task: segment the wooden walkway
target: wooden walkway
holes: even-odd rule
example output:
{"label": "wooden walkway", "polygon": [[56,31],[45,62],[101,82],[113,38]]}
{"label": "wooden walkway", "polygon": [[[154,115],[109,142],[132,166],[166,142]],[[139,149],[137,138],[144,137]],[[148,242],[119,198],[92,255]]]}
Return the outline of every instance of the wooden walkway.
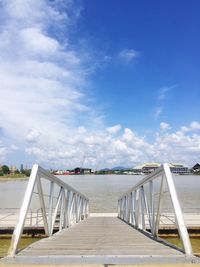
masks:
{"label": "wooden walkway", "polygon": [[183,253],[161,242],[158,242],[143,234],[119,219],[115,217],[91,217],[86,220],[81,222],[50,237],[41,240],[31,245],[17,254],[14,258],[5,258],[3,263],[34,264],[67,264],[72,263],[77,264],[81,263],[94,264],[120,264],[163,263],[176,263],[191,262],[191,258],[187,259]]}

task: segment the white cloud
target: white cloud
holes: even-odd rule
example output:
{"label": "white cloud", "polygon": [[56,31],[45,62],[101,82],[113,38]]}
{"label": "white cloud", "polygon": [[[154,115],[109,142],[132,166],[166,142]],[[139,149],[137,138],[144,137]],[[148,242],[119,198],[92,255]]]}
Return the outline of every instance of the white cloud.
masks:
{"label": "white cloud", "polygon": [[110,134],[114,134],[118,133],[121,129],[122,128],[121,125],[117,124],[119,125],[111,126],[113,127],[108,127],[107,130]]}
{"label": "white cloud", "polygon": [[129,49],[126,49],[122,50],[119,54],[119,58],[127,62],[129,62],[133,60],[139,56],[139,52],[135,51],[137,50]]}
{"label": "white cloud", "polygon": [[158,118],[161,114],[163,111],[163,107],[160,106],[156,108],[154,114],[154,118],[157,119],[158,119]]}
{"label": "white cloud", "polygon": [[39,131],[33,128],[33,129],[30,130],[26,137],[26,140],[30,142],[37,142],[40,135]]}
{"label": "white cloud", "polygon": [[168,86],[160,88],[159,92],[158,93],[158,100],[164,100],[167,96],[167,95],[169,92],[170,91],[178,86],[179,85],[173,85],[171,86],[170,86],[166,87]]}
{"label": "white cloud", "polygon": [[6,145],[0,141],[0,165],[5,163],[6,157],[19,149],[18,148],[17,146],[13,144],[9,145]]}
{"label": "white cloud", "polygon": [[0,166],[1,164],[5,159],[7,154],[7,152],[6,146],[4,146],[4,145],[0,143]]}
{"label": "white cloud", "polygon": [[186,132],[188,132],[196,130],[200,130],[200,123],[196,121],[192,121],[194,122],[191,122],[189,126],[183,126],[181,127],[181,131]]}
{"label": "white cloud", "polygon": [[160,129],[163,131],[169,130],[171,128],[169,124],[164,122],[161,122],[160,125]]}
{"label": "white cloud", "polygon": [[[200,136],[191,132],[199,129],[199,122],[193,122],[188,126],[181,127],[179,131],[168,134],[169,124],[162,122],[160,126],[161,130],[151,142],[131,129],[123,127],[119,124],[110,127],[105,125],[94,104],[87,105],[92,102],[88,93],[90,89],[88,76],[90,71],[90,65],[85,55],[90,52],[71,44],[69,27],[79,17],[80,7],[73,6],[73,1],[69,1],[21,0],[4,1],[1,5],[2,11],[0,34],[0,95],[0,115],[1,119],[0,130],[0,137],[5,140],[0,142],[0,162],[12,157],[12,153],[24,154],[24,158],[29,158],[32,163],[37,162],[43,165],[52,166],[75,167],[85,160],[85,165],[98,168],[117,165],[132,166],[147,161],[173,161],[194,162],[200,158]],[[138,53],[133,50],[125,50],[120,53],[124,60],[129,61],[137,57]],[[158,106],[154,116],[158,118],[162,112],[162,107]],[[65,8],[57,8],[58,1]],[[70,17],[72,12],[74,17]]]}
{"label": "white cloud", "polygon": [[26,53],[28,52],[31,54],[43,56],[47,54],[48,55],[50,55],[56,53],[56,51],[58,51],[60,47],[58,41],[53,38],[50,37],[41,32],[41,29],[35,28],[31,27],[33,28],[26,28],[21,30],[20,35],[22,36],[20,36],[23,43],[22,44],[24,47]]}

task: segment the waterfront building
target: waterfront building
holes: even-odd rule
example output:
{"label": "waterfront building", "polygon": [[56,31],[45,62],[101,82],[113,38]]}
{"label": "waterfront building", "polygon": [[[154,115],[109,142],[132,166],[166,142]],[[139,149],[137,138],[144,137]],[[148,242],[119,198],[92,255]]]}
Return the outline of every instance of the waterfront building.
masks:
{"label": "waterfront building", "polygon": [[193,171],[196,172],[200,172],[200,163],[196,163],[192,168]]}
{"label": "waterfront building", "polygon": [[92,170],[89,168],[82,168],[78,167],[74,169],[75,174],[91,174]]}
{"label": "waterfront building", "polygon": [[159,163],[145,163],[142,168],[142,172],[146,174],[146,173],[150,173],[154,171],[162,165]]}
{"label": "waterfront building", "polygon": [[137,167],[133,168],[133,172],[137,174],[141,174],[142,173],[146,174],[150,173],[154,171],[158,168],[159,168],[161,164],[159,163],[155,163],[151,162],[153,163],[146,163],[139,166],[135,166]]}
{"label": "waterfront building", "polygon": [[188,167],[184,166],[183,164],[175,163],[169,163],[169,166],[172,173],[183,174],[183,173],[187,173],[189,172]]}

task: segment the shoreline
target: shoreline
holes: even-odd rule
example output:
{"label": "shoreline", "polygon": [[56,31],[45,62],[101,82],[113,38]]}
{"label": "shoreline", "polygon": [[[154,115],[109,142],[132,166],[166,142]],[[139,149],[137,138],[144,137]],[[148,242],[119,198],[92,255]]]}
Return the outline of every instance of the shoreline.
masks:
{"label": "shoreline", "polygon": [[10,181],[23,180],[21,181],[25,180],[29,180],[29,177],[14,177],[10,176],[12,177],[0,177],[0,182],[3,181]]}

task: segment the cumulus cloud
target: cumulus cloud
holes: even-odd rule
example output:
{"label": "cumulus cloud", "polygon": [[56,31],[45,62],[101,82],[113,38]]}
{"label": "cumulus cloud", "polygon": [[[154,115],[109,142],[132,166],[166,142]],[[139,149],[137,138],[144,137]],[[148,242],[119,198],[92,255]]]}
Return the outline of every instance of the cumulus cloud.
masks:
{"label": "cumulus cloud", "polygon": [[200,123],[196,121],[192,121],[194,122],[191,122],[189,126],[183,126],[181,127],[181,131],[185,132],[189,132],[195,130],[200,130]]}
{"label": "cumulus cloud", "polygon": [[[69,40],[68,28],[71,26],[71,22],[78,14],[79,7],[72,5],[72,1],[47,1],[41,0],[37,1],[31,0],[27,1],[17,0],[11,1],[2,1],[1,6],[2,12],[0,34],[0,83],[1,85],[0,92],[3,97],[0,98],[0,107],[1,125],[2,131],[6,133],[7,145],[13,142],[20,145],[23,150],[27,146],[26,142],[34,142],[40,149],[33,147],[26,149],[27,153],[34,155],[41,155],[44,151],[48,153],[48,149],[53,149],[61,146],[64,147],[64,142],[71,137],[74,128],[81,123],[97,125],[102,122],[100,118],[87,103],[89,97],[85,92],[88,86],[87,78],[88,74],[88,63],[84,56],[84,51],[79,47],[74,49]],[[58,29],[64,37],[57,36]],[[60,28],[60,25],[65,25],[65,28]],[[69,18],[73,12],[73,19]]]}
{"label": "cumulus cloud", "polygon": [[[160,126],[161,130],[151,142],[130,128],[125,128],[119,124],[112,126],[106,125],[92,101],[89,93],[91,89],[89,85],[90,63],[87,56],[89,52],[71,42],[70,33],[70,28],[78,18],[80,13],[80,6],[75,6],[71,0],[48,1],[42,0],[14,0],[10,1],[2,0],[1,4],[0,31],[0,94],[0,115],[1,119],[0,130],[0,162],[12,157],[12,153],[19,152],[20,156],[24,153],[24,158],[29,158],[32,163],[36,162],[49,167],[74,167],[80,165],[84,161],[85,166],[97,167],[113,166],[117,165],[132,166],[147,161],[177,161],[190,162],[200,158],[200,136],[193,132],[199,129],[200,122],[193,122],[188,126],[184,126],[177,131],[168,133],[169,125],[163,121]],[[128,62],[139,56],[135,50],[129,49],[120,52],[120,58]],[[162,107],[158,106],[154,116],[158,118],[162,112]],[[161,99],[165,98],[167,91],[165,90]]]}
{"label": "cumulus cloud", "polygon": [[119,57],[120,59],[125,61],[128,62],[129,62],[133,60],[139,56],[139,52],[135,50],[131,49],[126,49],[122,50],[119,54]]}
{"label": "cumulus cloud", "polygon": [[122,128],[121,125],[117,124],[119,125],[111,126],[113,127],[108,127],[107,130],[109,133],[114,134],[118,133],[121,129]]}
{"label": "cumulus cloud", "polygon": [[164,122],[161,122],[160,125],[160,129],[163,131],[169,130],[171,128],[169,124]]}

